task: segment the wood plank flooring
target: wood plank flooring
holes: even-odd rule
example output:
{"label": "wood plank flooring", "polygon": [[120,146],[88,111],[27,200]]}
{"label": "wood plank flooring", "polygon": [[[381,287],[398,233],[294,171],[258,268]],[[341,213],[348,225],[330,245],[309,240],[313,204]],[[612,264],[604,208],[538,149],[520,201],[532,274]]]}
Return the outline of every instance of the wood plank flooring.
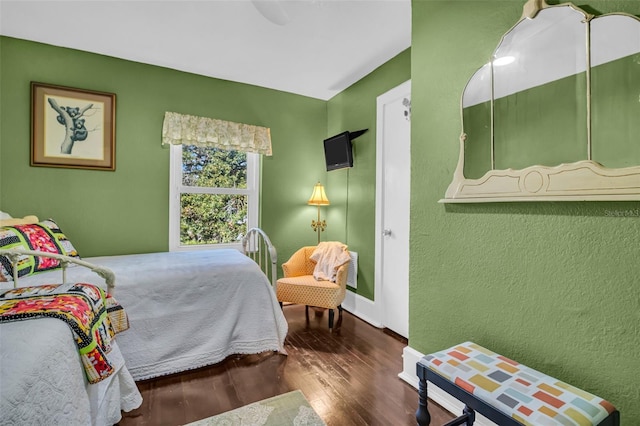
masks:
{"label": "wood plank flooring", "polygon": [[[418,399],[417,390],[396,376],[402,371],[402,350],[407,341],[381,329],[374,327],[345,311],[341,322],[331,334],[328,330],[326,311],[320,318],[311,308],[309,323],[305,319],[304,306],[291,305],[283,307],[289,326],[289,331],[285,344],[288,356],[272,353],[243,356],[232,356],[217,365],[137,383],[144,400],[141,408],[124,414],[119,426],[134,426],[181,425],[296,389],[301,390],[312,406],[329,426],[362,425],[414,425]],[[440,425],[454,417],[431,402],[432,425]]]}

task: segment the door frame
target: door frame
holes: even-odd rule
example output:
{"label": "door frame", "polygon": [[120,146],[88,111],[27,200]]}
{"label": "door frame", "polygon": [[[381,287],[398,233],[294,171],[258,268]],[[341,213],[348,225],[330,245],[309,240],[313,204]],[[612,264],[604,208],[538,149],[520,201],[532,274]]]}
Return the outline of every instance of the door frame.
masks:
{"label": "door frame", "polygon": [[376,308],[377,322],[384,328],[385,310],[384,302],[380,300],[383,286],[382,275],[383,215],[383,180],[384,182],[383,170],[384,162],[382,156],[384,140],[384,105],[407,93],[411,94],[411,80],[408,80],[403,83],[393,88],[377,97],[376,142],[376,188],[375,223],[375,256],[374,279],[374,304]]}

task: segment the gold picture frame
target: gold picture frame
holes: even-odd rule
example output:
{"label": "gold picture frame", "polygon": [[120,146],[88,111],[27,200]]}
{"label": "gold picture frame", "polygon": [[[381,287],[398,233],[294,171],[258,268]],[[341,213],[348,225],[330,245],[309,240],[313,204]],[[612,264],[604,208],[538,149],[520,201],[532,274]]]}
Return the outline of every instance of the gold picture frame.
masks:
{"label": "gold picture frame", "polygon": [[40,83],[31,81],[32,122],[31,145],[31,166],[72,168],[115,171],[115,94]]}

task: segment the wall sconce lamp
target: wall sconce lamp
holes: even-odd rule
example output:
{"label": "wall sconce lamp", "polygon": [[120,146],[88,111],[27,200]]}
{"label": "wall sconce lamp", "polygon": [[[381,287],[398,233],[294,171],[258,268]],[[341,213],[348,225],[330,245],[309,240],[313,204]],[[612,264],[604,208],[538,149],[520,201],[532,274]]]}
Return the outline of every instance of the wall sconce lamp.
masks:
{"label": "wall sconce lamp", "polygon": [[325,193],[324,187],[319,181],[314,187],[311,197],[308,201],[308,205],[313,205],[317,206],[317,220],[312,220],[311,226],[317,233],[318,241],[318,245],[320,242],[320,233],[325,230],[326,226],[326,221],[324,220],[320,221],[320,206],[324,206],[331,205]]}

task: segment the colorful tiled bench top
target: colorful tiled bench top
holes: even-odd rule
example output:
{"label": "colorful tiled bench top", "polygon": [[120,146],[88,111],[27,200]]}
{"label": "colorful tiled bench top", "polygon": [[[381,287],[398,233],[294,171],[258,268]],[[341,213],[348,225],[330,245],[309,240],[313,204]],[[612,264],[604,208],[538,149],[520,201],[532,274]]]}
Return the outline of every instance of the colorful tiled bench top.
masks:
{"label": "colorful tiled bench top", "polygon": [[603,399],[498,354],[472,342],[466,342],[445,350],[424,356],[419,362],[456,385],[496,408],[524,425],[541,426],[552,425],[575,426],[586,426],[598,424],[616,410],[614,406]]}

